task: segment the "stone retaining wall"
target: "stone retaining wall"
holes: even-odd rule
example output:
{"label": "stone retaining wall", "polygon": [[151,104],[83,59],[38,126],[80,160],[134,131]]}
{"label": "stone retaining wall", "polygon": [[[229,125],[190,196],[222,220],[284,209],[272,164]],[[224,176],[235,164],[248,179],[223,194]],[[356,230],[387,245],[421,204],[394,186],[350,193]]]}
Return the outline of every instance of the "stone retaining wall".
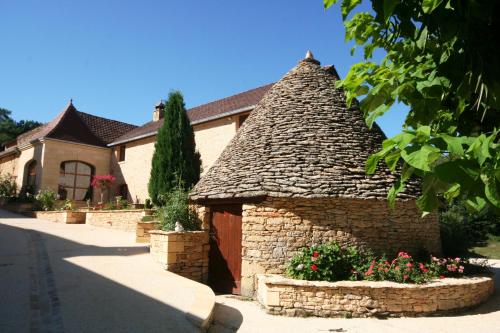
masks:
{"label": "stone retaining wall", "polygon": [[149,222],[138,222],[136,225],[136,242],[139,243],[149,243],[150,241],[150,236],[149,231],[151,231],[159,228],[159,222],[151,221]]}
{"label": "stone retaining wall", "polygon": [[448,278],[419,285],[388,282],[352,281],[326,282],[297,280],[289,279],[275,275],[257,275],[258,284],[257,297],[268,313],[290,316],[305,316],[334,317],[411,316],[428,315],[438,312],[448,312],[471,307],[486,301],[493,292],[494,288],[494,282],[492,277],[484,276],[480,277]]}
{"label": "stone retaining wall", "polygon": [[40,219],[48,220],[53,222],[67,224],[85,224],[86,214],[87,213],[78,211],[35,211],[33,213],[35,218]]}
{"label": "stone retaining wall", "polygon": [[440,254],[441,250],[438,218],[436,214],[430,214],[423,218],[414,201],[398,201],[394,211],[389,207],[386,200],[341,199],[335,198],[311,199],[285,198],[269,198],[255,205],[244,204],[242,220],[242,295],[253,296],[255,289],[255,274],[283,274],[286,263],[303,247],[334,241],[344,245],[355,244],[369,248],[378,253],[385,253],[391,257],[401,250],[415,254],[424,249],[436,255]]}
{"label": "stone retaining wall", "polygon": [[208,269],[209,237],[207,231],[169,232],[158,230],[153,230],[149,232],[151,237],[150,242],[150,251],[154,260],[161,264],[164,269],[199,282],[206,282],[208,277]]}
{"label": "stone retaining wall", "polygon": [[88,211],[86,218],[86,224],[94,226],[119,230],[130,232],[136,232],[136,227],[137,223],[141,221],[142,217],[147,215],[151,215],[151,212],[146,210],[98,210],[94,211]]}

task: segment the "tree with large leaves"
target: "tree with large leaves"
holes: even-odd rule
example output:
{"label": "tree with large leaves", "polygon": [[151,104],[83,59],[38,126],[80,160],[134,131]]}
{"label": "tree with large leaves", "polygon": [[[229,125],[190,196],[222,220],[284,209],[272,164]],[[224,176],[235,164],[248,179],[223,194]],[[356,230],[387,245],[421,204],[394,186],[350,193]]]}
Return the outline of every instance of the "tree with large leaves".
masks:
{"label": "tree with large leaves", "polygon": [[[409,112],[401,133],[384,141],[382,149],[371,156],[366,163],[367,174],[373,173],[379,163],[386,163],[393,172],[400,164],[402,168],[401,177],[388,193],[389,200],[393,205],[396,196],[404,187],[410,176],[416,175],[422,178],[422,194],[417,203],[424,213],[437,209],[443,197],[449,201],[462,200],[468,207],[479,211],[487,207],[500,212],[500,55],[499,22],[500,2],[491,0],[371,0],[372,10],[366,11],[358,10],[361,0],[324,0],[325,9],[339,2],[346,31],[346,41],[354,41],[353,53],[358,46],[363,49],[364,61],[352,66],[345,78],[336,84],[344,89],[349,104],[356,98],[360,99],[359,105],[369,126],[395,103],[403,103],[409,107]],[[377,48],[385,51],[382,61],[374,61],[374,52]]]}
{"label": "tree with large leaves", "polygon": [[165,106],[164,124],[158,131],[154,154],[152,160],[152,166],[150,180],[148,186],[149,194],[153,202],[157,205],[162,205],[159,195],[165,195],[180,186],[186,190],[190,189],[199,180],[201,164],[200,156],[196,149],[194,137],[194,133],[187,115],[182,94],[177,91],[170,93]]}

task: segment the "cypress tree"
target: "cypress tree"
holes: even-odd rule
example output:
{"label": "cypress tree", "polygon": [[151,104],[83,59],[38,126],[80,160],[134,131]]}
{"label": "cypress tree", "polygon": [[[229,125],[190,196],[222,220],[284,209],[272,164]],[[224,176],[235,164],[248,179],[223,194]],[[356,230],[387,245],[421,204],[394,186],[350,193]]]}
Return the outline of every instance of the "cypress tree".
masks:
{"label": "cypress tree", "polygon": [[187,115],[182,94],[178,90],[170,93],[165,106],[164,118],[164,122],[157,135],[157,140],[155,144],[155,151],[152,160],[152,166],[148,189],[151,200],[157,205],[161,204],[158,199],[158,195],[166,194],[180,185],[187,191],[198,182],[200,173],[201,163],[200,156],[196,149],[193,130]]}

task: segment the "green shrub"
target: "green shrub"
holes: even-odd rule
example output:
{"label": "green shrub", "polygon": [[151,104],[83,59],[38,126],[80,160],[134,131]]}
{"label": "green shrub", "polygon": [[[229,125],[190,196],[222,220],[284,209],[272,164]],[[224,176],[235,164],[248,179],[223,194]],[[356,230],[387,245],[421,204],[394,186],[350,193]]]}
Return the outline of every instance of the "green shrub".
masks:
{"label": "green shrub", "polygon": [[468,261],[458,257],[441,259],[434,257],[429,257],[425,262],[419,262],[406,252],[401,252],[390,262],[384,256],[376,257],[370,252],[361,250],[356,247],[343,248],[334,242],[302,249],[301,253],[293,257],[290,261],[286,271],[287,276],[298,279],[327,281],[331,282],[345,280],[391,281],[401,283],[423,283],[435,279],[447,277],[460,277],[467,271],[471,273],[484,272],[484,268],[473,266]]}
{"label": "green shrub", "polygon": [[54,210],[55,203],[57,199],[57,195],[53,190],[49,189],[44,189],[46,190],[40,190],[36,196],[35,199],[36,197],[37,202],[43,210],[47,211],[52,210]]}
{"label": "green shrub", "polygon": [[13,177],[9,174],[5,175],[0,175],[0,198],[9,198],[15,196],[17,190],[17,186],[15,182]]}
{"label": "green shrub", "polygon": [[348,247],[344,248],[334,242],[331,243],[325,244],[302,249],[301,253],[293,257],[290,262],[286,271],[288,276],[299,279],[310,280],[335,281],[353,279],[357,279],[356,272],[361,271],[370,261],[371,255],[363,253],[355,247]]}
{"label": "green shrub", "polygon": [[201,226],[201,222],[195,212],[189,207],[188,192],[179,187],[166,194],[161,196],[160,201],[165,203],[163,206],[158,208],[156,215],[160,223],[161,229],[165,231],[171,231],[175,230],[175,225],[178,221],[187,231],[200,230]]}
{"label": "green shrub", "polygon": [[147,198],[146,200],[145,198],[145,202],[144,207],[147,209],[152,209],[153,207],[153,203],[152,205],[151,199]]}
{"label": "green shrub", "polygon": [[73,207],[73,203],[70,199],[66,199],[64,202],[63,207],[62,205],[62,210],[73,210],[74,206]]}
{"label": "green shrub", "polygon": [[477,213],[471,213],[462,204],[452,204],[444,210],[440,212],[440,223],[442,246],[443,253],[447,256],[468,256],[472,248],[478,246],[485,246],[488,239],[488,233],[495,233],[495,229],[500,225],[499,218],[487,210]]}

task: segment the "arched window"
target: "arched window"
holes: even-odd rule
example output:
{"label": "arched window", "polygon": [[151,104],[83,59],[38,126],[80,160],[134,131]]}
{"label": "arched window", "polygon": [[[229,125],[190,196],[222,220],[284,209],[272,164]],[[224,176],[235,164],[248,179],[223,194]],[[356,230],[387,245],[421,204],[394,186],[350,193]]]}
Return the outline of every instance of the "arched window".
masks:
{"label": "arched window", "polygon": [[95,169],[91,165],[81,161],[66,161],[61,163],[60,167],[59,190],[60,199],[65,200],[65,199],[76,200],[86,200],[92,198],[92,194],[91,179]]}
{"label": "arched window", "polygon": [[29,162],[26,168],[27,172],[26,185],[31,187],[32,186],[36,186],[36,173],[37,161],[35,160]]}

